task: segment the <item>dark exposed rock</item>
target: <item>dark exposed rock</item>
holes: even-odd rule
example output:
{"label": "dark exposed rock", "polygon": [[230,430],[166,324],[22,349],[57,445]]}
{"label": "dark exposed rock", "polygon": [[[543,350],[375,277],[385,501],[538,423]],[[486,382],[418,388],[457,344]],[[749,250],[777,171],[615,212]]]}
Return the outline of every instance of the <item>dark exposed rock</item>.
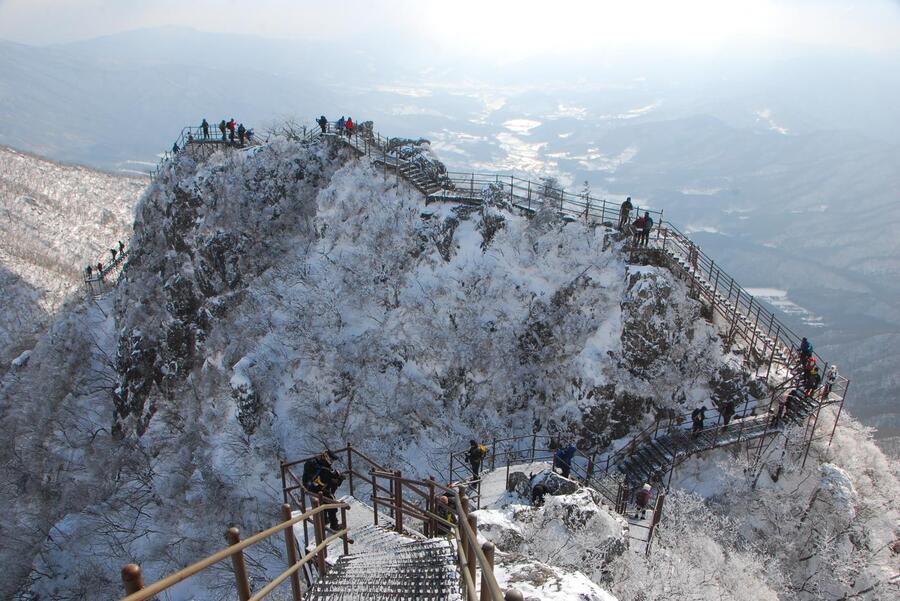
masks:
{"label": "dark exposed rock", "polygon": [[531,485],[529,476],[522,472],[513,472],[509,474],[507,486],[507,491],[515,493],[526,499],[530,499],[531,495]]}
{"label": "dark exposed rock", "polygon": [[196,273],[197,283],[204,295],[208,297],[217,295],[237,288],[241,282],[241,271],[240,261],[246,246],[244,237],[240,237],[235,234],[220,231],[200,242],[199,258]]}
{"label": "dark exposed rock", "polygon": [[[278,239],[281,234],[303,232],[315,210],[315,187],[327,182],[321,148],[290,148],[267,146],[258,150],[261,160],[248,159],[202,171],[190,160],[173,161],[171,172],[162,174],[161,183],[180,178],[168,189],[163,185],[152,187],[139,209],[127,272],[128,287],[147,296],[136,303],[134,298],[117,300],[118,320],[124,326],[119,340],[118,386],[113,400],[116,408],[115,428],[122,432],[131,417],[138,435],[144,432],[155,409],[152,383],[161,384],[165,394],[175,396],[179,384],[196,365],[214,321],[228,315],[244,299],[243,288],[279,257]],[[240,397],[238,416],[245,431],[250,432],[258,425],[260,399],[249,393]],[[242,191],[229,191],[230,203],[221,203],[226,171],[239,169]],[[285,161],[265,154],[291,151],[297,155]],[[145,331],[139,332],[133,324],[141,324]]]}
{"label": "dark exposed rock", "polygon": [[588,391],[587,398],[599,401],[589,405],[582,415],[580,437],[587,442],[586,447],[598,449],[606,448],[612,440],[625,436],[644,419],[653,406],[652,399],[635,395],[625,391],[616,391],[613,384],[600,387],[596,387]]}
{"label": "dark exposed rock", "polygon": [[576,481],[566,478],[550,470],[544,470],[531,477],[530,482],[531,488],[540,484],[544,486],[548,494],[555,495],[567,495],[576,492],[580,486]]}
{"label": "dark exposed rock", "polygon": [[116,361],[116,370],[121,376],[120,383],[113,393],[116,419],[114,429],[118,435],[122,432],[122,421],[130,417],[138,434],[142,434],[146,427],[153,412],[153,407],[145,405],[155,383],[161,380],[157,350],[157,344],[138,329],[133,329],[120,335]]}

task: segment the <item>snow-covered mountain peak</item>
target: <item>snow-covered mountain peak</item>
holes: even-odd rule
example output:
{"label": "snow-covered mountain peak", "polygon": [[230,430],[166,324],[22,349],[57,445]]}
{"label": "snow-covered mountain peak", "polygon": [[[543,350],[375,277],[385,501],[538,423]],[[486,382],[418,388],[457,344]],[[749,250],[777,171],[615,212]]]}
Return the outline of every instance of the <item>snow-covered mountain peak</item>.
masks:
{"label": "snow-covered mountain peak", "polygon": [[[540,430],[600,451],[617,449],[631,431],[710,399],[761,394],[683,283],[662,265],[634,265],[613,228],[559,220],[551,211],[531,219],[498,202],[474,206],[426,203],[418,191],[335,143],[279,141],[249,150],[216,154],[200,164],[184,153],[166,165],[138,205],[128,264],[115,293],[62,314],[25,363],[4,377],[0,391],[0,414],[14,444],[0,451],[4,501],[15,517],[6,535],[20,544],[0,550],[11,575],[0,594],[101,598],[126,560],[139,562],[150,581],[219,548],[222,524],[240,523],[246,533],[275,522],[281,501],[278,462],[349,442],[379,461],[417,476],[445,473],[447,454],[470,438],[485,440]],[[691,494],[673,494],[667,502],[672,515],[651,559],[623,552],[610,568],[595,569],[588,553],[564,552],[567,564],[625,600],[641,598],[640,587],[665,591],[663,559],[674,562],[689,580],[705,571],[689,557],[695,551],[726,573],[707,576],[716,588],[735,587],[728,598],[743,598],[745,583],[765,599],[796,592],[793,566],[775,565],[761,554],[753,529],[739,520],[743,506],[727,504],[741,479],[730,475],[703,484],[721,497],[726,516]],[[830,456],[836,470],[816,478],[822,495],[846,500],[866,516],[854,470]],[[520,532],[567,513],[565,503],[553,501],[538,514],[523,512]],[[601,524],[610,536],[617,518],[574,497],[586,524]],[[255,579],[276,573],[275,557],[254,563]],[[189,594],[213,599],[210,580],[199,577]],[[725,452],[708,460],[724,473],[734,461]],[[691,512],[701,521],[702,539],[688,538]],[[784,494],[769,479],[756,478],[768,495]],[[787,460],[780,467],[799,479],[806,471]],[[897,477],[881,468],[884,485],[895,491]],[[554,534],[553,530],[545,544],[568,544]],[[829,453],[816,445],[814,459]],[[577,537],[591,537],[591,525]]]}

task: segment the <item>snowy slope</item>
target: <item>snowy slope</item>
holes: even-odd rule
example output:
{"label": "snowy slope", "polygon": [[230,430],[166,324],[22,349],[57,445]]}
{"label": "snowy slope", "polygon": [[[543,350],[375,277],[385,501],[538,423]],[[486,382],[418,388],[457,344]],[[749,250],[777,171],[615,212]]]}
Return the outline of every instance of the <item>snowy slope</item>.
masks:
{"label": "snowy slope", "polygon": [[128,241],[135,204],[146,185],[146,179],[116,176],[82,167],[61,164],[0,146],[0,280],[6,301],[0,314],[0,369],[6,368],[16,355],[30,345],[67,298],[76,292],[81,284],[81,270],[119,240]]}
{"label": "snowy slope", "polygon": [[[721,389],[721,382],[743,377],[679,281],[662,267],[628,265],[613,232],[557,222],[552,212],[529,220],[495,204],[476,209],[426,205],[416,191],[332,147],[278,142],[249,151],[217,155],[201,166],[183,155],[150,187],[137,208],[131,260],[118,290],[95,305],[79,305],[62,315],[35,347],[28,365],[6,374],[0,389],[0,418],[11,443],[0,448],[0,497],[14,519],[4,524],[0,560],[11,576],[0,584],[0,594],[100,598],[115,588],[121,563],[137,560],[150,581],[220,547],[223,526],[236,522],[246,533],[276,522],[281,498],[277,462],[349,441],[382,462],[421,475],[446,470],[446,452],[473,436],[485,438],[542,429],[603,447],[668,409],[683,409]],[[179,590],[179,598],[214,599],[220,595],[204,576]],[[272,574],[281,561],[274,552],[253,557],[253,578]],[[613,572],[585,565],[582,572],[602,581]],[[503,567],[506,575],[526,568],[524,564]],[[753,564],[751,577],[765,580]]]}

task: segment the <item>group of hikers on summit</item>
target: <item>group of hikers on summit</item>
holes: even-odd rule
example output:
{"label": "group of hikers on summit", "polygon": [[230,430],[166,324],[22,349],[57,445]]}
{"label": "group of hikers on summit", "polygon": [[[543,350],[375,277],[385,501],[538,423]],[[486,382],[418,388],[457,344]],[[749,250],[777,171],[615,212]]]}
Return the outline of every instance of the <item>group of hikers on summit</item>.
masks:
{"label": "group of hikers on summit", "polygon": [[618,229],[623,232],[630,229],[633,234],[633,239],[636,246],[641,246],[646,247],[649,243],[649,237],[653,227],[654,222],[647,210],[633,222],[629,223],[630,215],[634,207],[631,201],[631,197],[627,197],[625,201],[620,206]]}
{"label": "group of hikers on summit", "polygon": [[[218,125],[221,136],[221,142],[225,142],[242,146],[248,143],[252,143],[254,134],[253,130],[244,126],[243,123],[236,123],[235,118],[228,120],[222,119]],[[212,140],[210,129],[210,125],[204,117],[199,127],[199,139],[194,137],[193,133],[189,132],[185,144],[190,144],[196,142],[207,142]],[[172,153],[177,154],[181,149],[177,141],[173,144]]]}
{"label": "group of hikers on summit", "polygon": [[[334,123],[335,127],[335,132],[339,135],[346,135],[350,138],[353,134],[356,126],[351,117],[346,117],[342,116]],[[325,116],[321,115],[316,121],[320,128],[323,134],[327,133],[329,122]]]}

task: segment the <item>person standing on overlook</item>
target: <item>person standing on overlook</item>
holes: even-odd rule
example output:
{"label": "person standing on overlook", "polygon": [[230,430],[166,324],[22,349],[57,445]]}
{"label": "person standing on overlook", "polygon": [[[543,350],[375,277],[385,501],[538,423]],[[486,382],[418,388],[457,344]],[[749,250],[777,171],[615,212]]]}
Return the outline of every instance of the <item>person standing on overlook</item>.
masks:
{"label": "person standing on overlook", "polygon": [[563,478],[568,478],[570,474],[572,461],[576,452],[576,446],[571,444],[563,448],[560,448],[556,453],[554,457],[553,467],[560,469],[560,473]]}
{"label": "person standing on overlook", "polygon": [[652,487],[649,483],[645,483],[642,488],[635,494],[635,499],[637,507],[634,518],[638,520],[640,512],[640,519],[644,519],[652,497]]}
{"label": "person standing on overlook", "polygon": [[825,379],[825,383],[823,390],[822,399],[826,400],[829,396],[833,387],[837,381],[838,377],[838,369],[836,365],[831,365],[828,369]]}
{"label": "person standing on overlook", "polygon": [[730,399],[723,402],[720,413],[722,417],[723,423],[723,431],[727,431],[730,422],[736,412],[735,407],[735,402]]}
{"label": "person standing on overlook", "polygon": [[811,357],[813,353],[813,346],[806,337],[803,337],[799,346],[799,353],[800,361],[801,365],[805,365]]}
{"label": "person standing on overlook", "polygon": [[625,201],[621,204],[620,209],[620,215],[618,227],[619,231],[623,231],[627,225],[629,221],[630,213],[633,207],[631,200],[631,197],[627,197]]}
{"label": "person standing on overlook", "polygon": [[643,227],[640,233],[639,242],[640,246],[647,247],[649,242],[649,238],[653,225],[653,219],[649,216],[649,212],[645,212],[643,218]]}
{"label": "person standing on overlook", "polygon": [[346,122],[345,123],[344,128],[345,126],[345,131],[348,137],[352,137],[354,124],[351,117],[348,117]]}
{"label": "person standing on overlook", "polygon": [[704,427],[706,406],[702,406],[695,409],[691,414],[692,424],[692,436],[695,437],[702,431]]}
{"label": "person standing on overlook", "polygon": [[201,124],[201,128],[204,140],[208,140],[209,138],[209,125],[206,119],[204,117]]}
{"label": "person standing on overlook", "polygon": [[482,461],[487,453],[487,448],[473,439],[469,441],[470,445],[468,450],[465,456],[471,467],[474,478],[479,478]]}
{"label": "person standing on overlook", "polygon": [[227,125],[225,120],[223,119],[218,126],[221,133],[221,138],[222,142],[226,142],[226,133]]}
{"label": "person standing on overlook", "polygon": [[327,132],[327,128],[328,122],[325,116],[323,115],[319,117],[319,119],[315,122],[319,125],[321,129],[321,133],[324,134]]}

